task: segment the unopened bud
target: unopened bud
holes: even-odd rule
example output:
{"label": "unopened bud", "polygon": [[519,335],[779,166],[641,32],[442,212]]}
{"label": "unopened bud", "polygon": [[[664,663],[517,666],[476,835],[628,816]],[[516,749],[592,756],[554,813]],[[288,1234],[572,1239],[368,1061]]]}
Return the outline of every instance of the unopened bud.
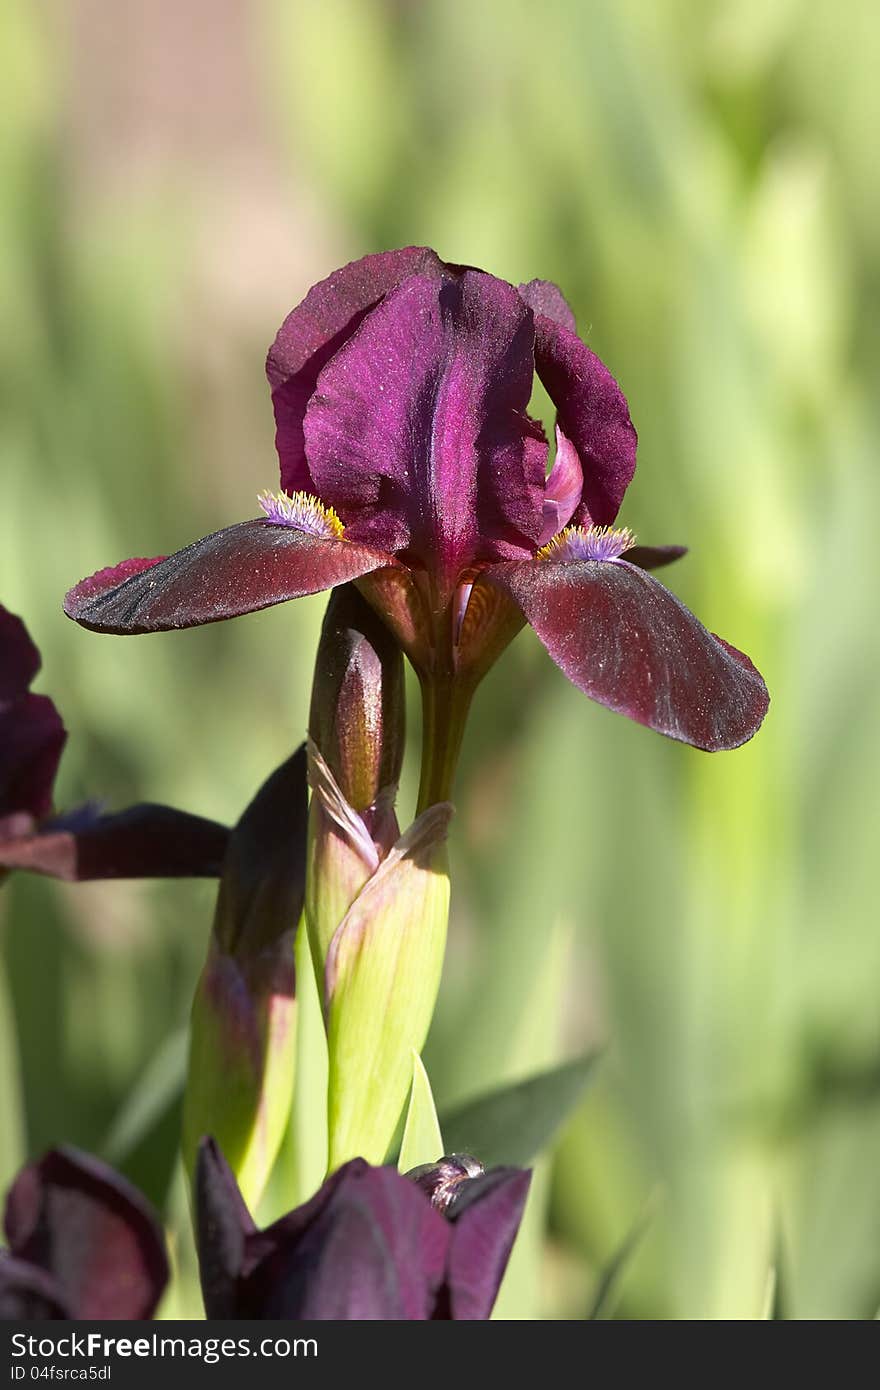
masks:
{"label": "unopened bud", "polygon": [[395,640],[357,589],[349,585],[333,590],[324,621],[316,663],[309,724],[309,779],[313,794],[310,812],[306,912],[311,950],[321,992],[325,959],[332,937],[356,897],[398,837],[394,800],[403,756],[405,728],[403,658]]}
{"label": "unopened bud", "polygon": [[307,812],[306,755],[303,747],[268,778],[233,830],[226,854],[208,956],[196,989],[192,1012],[189,1069],[183,1120],[183,1152],[191,1174],[201,1137],[212,1133],[223,1147],[249,1205],[255,1205],[265,1187],[289,1119],[295,1070],[296,1020],[294,941],[304,899]]}
{"label": "unopened bud", "polygon": [[403,657],[396,639],[353,585],[344,585],[332,591],[324,619],[316,662],[308,730],[348,803],[362,816],[368,816],[384,789],[397,786],[404,752],[404,680]]}

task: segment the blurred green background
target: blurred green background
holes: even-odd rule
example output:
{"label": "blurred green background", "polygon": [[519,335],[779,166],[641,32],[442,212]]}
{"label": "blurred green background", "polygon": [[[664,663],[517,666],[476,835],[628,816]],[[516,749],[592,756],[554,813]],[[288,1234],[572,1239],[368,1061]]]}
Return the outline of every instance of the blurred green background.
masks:
{"label": "blurred green background", "polygon": [[[640,434],[640,468],[621,517],[646,541],[688,543],[692,552],[667,580],[708,625],[748,652],[765,675],[774,701],[765,727],[743,751],[709,757],[666,741],[585,701],[526,633],[484,684],[467,741],[452,840],[454,901],[448,969],[426,1060],[440,1102],[459,1099],[592,1046],[605,1048],[586,1100],[541,1167],[528,1221],[499,1309],[503,1317],[585,1317],[617,1252],[642,1231],[603,1304],[605,1317],[761,1318],[774,1269],[782,1315],[800,1318],[873,1318],[880,1306],[880,933],[876,908],[878,711],[878,480],[880,20],[874,0],[547,0],[539,7],[512,0],[181,0],[176,4],[8,1],[0,13],[0,303],[0,600],[24,616],[45,658],[37,688],[55,697],[71,734],[58,786],[60,806],[100,794],[112,807],[155,798],[230,821],[304,731],[320,598],[195,632],[128,641],[84,633],[61,616],[61,594],[78,577],[124,556],[161,553],[253,511],[256,491],[277,481],[263,354],[282,318],[313,282],[355,255],[417,241],[513,280],[556,278],[577,310],[581,330],[623,384]],[[52,1141],[66,1140],[117,1159],[171,1215],[182,1271],[168,1311],[197,1314],[184,1202],[174,1168],[174,1114],[162,1108],[210,927],[211,885],[62,887],[17,876],[0,900],[0,1179]]]}

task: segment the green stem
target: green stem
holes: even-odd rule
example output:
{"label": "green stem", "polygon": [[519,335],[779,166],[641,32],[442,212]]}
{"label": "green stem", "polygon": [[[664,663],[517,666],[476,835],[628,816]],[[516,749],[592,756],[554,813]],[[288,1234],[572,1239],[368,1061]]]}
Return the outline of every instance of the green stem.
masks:
{"label": "green stem", "polygon": [[422,731],[422,760],[417,815],[436,803],[450,800],[467,717],[474,687],[453,676],[424,675],[421,679],[423,724]]}

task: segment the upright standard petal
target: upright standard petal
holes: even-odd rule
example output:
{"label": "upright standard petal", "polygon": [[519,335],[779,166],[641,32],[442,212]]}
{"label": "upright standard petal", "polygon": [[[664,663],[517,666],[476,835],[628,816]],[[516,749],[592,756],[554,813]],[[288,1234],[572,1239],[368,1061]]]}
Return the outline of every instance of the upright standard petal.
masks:
{"label": "upright standard petal", "polygon": [[535,314],[535,360],[537,371],[557,409],[559,427],[577,450],[584,476],[582,501],[570,519],[575,525],[612,524],[635,470],[637,438],[625,399],[615,379],[598,357],[581,341],[560,315],[550,316],[539,311]]}
{"label": "upright standard petal", "polygon": [[52,700],[45,696],[27,694],[4,707],[0,704],[0,820],[17,812],[23,812],[40,819],[51,811],[54,781],[66,738],[64,726]]}
{"label": "upright standard petal", "polygon": [[4,1226],[12,1257],[46,1271],[53,1278],[72,1317],[79,1319],[146,1319],[152,1315],[168,1279],[168,1265],[163,1235],[155,1214],[135,1188],[101,1162],[67,1147],[49,1151],[41,1160],[20,1171],[7,1197]]}
{"label": "upright standard petal", "polygon": [[[292,526],[261,519],[239,523],[202,539],[168,557],[150,561],[128,561],[83,580],[66,595],[64,608],[67,615],[83,626],[99,632],[133,634],[178,629],[215,622],[334,587],[393,562],[392,557],[349,540],[311,535]],[[143,566],[132,572],[132,564]]]}
{"label": "upright standard petal", "polygon": [[747,658],[707,631],[676,596],[642,570],[621,559],[602,561],[540,559],[526,564],[506,564],[488,572],[486,578],[504,589],[518,604],[558,667],[585,693],[602,704],[672,738],[708,751],[734,748],[748,740],[760,725],[770,702],[765,683]]}
{"label": "upright standard petal", "polygon": [[31,639],[22,620],[0,605],[0,707],[23,696],[27,691],[39,670],[41,663],[39,651]]}
{"label": "upright standard petal", "polygon": [[440,261],[428,248],[411,247],[371,255],[346,265],[313,287],[303,301],[287,316],[269,352],[266,365],[276,419],[276,445],[280,461],[282,486],[288,491],[315,491],[305,454],[303,428],[306,408],[322,368],[354,332],[366,313],[408,275],[424,270],[440,272]]}
{"label": "upright standard petal", "polygon": [[66,737],[62,721],[53,703],[48,697],[30,694],[28,688],[40,668],[40,655],[20,619],[0,605],[0,821],[17,814],[40,818],[51,810],[54,780]]}
{"label": "upright standard petal", "polygon": [[576,332],[576,320],[573,312],[558,285],[551,281],[535,279],[518,287],[520,295],[536,316],[543,316],[559,324],[572,332]]}
{"label": "upright standard petal", "polygon": [[541,429],[525,414],[533,380],[533,316],[512,287],[481,272],[465,271],[440,277],[413,274],[385,298],[323,370],[305,417],[306,448],[317,494],[341,513],[351,539],[405,552],[435,574],[444,593],[464,567],[474,561],[521,556],[532,551],[541,537],[546,447]]}

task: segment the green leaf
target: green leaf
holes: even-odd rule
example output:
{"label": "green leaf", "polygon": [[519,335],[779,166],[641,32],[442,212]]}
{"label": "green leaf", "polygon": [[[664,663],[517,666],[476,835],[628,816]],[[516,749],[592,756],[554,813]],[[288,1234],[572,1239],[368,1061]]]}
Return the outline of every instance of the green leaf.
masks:
{"label": "green leaf", "polygon": [[444,1152],[442,1136],[429,1079],[420,1056],[413,1050],[413,1074],[410,1098],[397,1167],[402,1173],[422,1164],[435,1162]]}
{"label": "green leaf", "polygon": [[644,1209],[602,1272],[586,1320],[604,1320],[614,1301],[620,1280],[636,1251],[655,1214],[659,1201],[659,1191],[655,1190],[649,1199]]}
{"label": "green leaf", "polygon": [[101,1147],[102,1154],[108,1162],[120,1166],[159,1122],[161,1118],[182,1096],[185,1081],[189,1030],[184,1028],[171,1035],[155,1054],[118,1112]]}
{"label": "green leaf", "polygon": [[522,1166],[532,1162],[541,1149],[547,1145],[577,1103],[593,1069],[597,1054],[588,1053],[552,1069],[478,1097],[441,1116],[440,1121],[448,1152],[470,1152],[487,1167],[505,1164]]}

